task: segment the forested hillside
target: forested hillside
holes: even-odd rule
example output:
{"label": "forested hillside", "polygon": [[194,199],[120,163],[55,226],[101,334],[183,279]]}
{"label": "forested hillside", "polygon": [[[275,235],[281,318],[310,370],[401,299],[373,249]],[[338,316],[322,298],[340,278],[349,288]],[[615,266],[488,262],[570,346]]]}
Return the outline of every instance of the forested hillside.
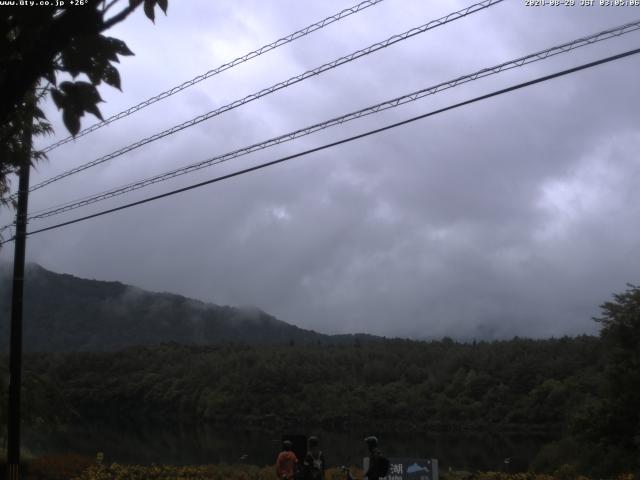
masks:
{"label": "forested hillside", "polygon": [[[183,344],[212,344],[232,341],[253,344],[267,344],[335,342],[347,341],[349,336],[330,337],[285,323],[257,309],[243,309],[205,303],[174,294],[149,292],[117,282],[111,282],[81,279],[71,275],[54,273],[34,264],[27,267],[25,292],[24,347],[26,351],[38,352],[111,350],[134,345],[157,345],[164,342],[177,342]],[[10,318],[10,270],[4,265],[0,270],[0,317]],[[0,322],[0,349],[7,352],[9,322]]]}
{"label": "forested hillside", "polygon": [[27,415],[54,420],[127,418],[160,421],[205,421],[245,427],[277,428],[294,425],[319,426],[326,429],[342,430],[364,425],[384,430],[441,430],[481,428],[500,430],[557,430],[563,428],[577,407],[596,394],[601,382],[601,348],[598,338],[581,337],[537,341],[516,339],[504,342],[461,344],[449,340],[428,343],[396,340],[379,343],[357,342],[349,346],[183,346],[170,344],[157,347],[136,347],[113,353],[32,354],[25,359]]}

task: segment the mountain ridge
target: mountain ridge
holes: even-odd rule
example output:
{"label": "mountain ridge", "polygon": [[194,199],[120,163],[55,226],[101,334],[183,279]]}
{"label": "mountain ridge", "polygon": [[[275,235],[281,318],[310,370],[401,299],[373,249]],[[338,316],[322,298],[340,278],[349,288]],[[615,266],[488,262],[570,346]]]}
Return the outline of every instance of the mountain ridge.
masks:
{"label": "mountain ridge", "polygon": [[[364,334],[342,335],[329,335],[301,328],[283,321],[257,308],[222,306],[167,292],[153,292],[119,282],[80,278],[70,274],[53,272],[35,263],[28,263],[25,273],[24,335],[24,350],[30,352],[98,351],[114,350],[137,345],[156,345],[170,342],[190,345],[212,345],[226,343],[267,344],[337,344],[359,340],[376,340],[382,338]],[[8,351],[11,280],[10,270],[5,263],[0,269],[0,312],[8,320],[0,323],[0,351]]]}

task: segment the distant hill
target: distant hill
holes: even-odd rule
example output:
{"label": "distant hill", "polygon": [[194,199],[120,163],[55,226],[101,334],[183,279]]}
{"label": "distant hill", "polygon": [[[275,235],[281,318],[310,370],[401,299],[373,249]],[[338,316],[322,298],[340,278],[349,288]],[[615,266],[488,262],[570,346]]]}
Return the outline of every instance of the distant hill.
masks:
{"label": "distant hill", "polygon": [[[121,283],[83,279],[70,275],[51,272],[36,264],[28,264],[26,274],[24,324],[24,349],[31,352],[86,351],[113,350],[135,345],[154,345],[173,342],[183,344],[207,345],[234,342],[249,344],[317,344],[353,342],[356,337],[362,340],[377,338],[366,335],[352,335],[331,336],[300,328],[282,321],[258,309],[237,308],[204,303],[200,301],[169,293],[153,293]],[[5,264],[0,270],[0,351],[8,351],[11,283],[10,269]]]}

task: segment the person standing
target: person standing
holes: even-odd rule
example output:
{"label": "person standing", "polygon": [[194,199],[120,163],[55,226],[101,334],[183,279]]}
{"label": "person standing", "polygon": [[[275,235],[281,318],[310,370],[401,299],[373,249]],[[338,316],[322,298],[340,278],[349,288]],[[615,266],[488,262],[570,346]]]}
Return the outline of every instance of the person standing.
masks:
{"label": "person standing", "polygon": [[283,449],[279,454],[276,461],[276,472],[278,479],[293,480],[297,468],[298,460],[294,452],[292,451],[293,445],[291,441],[285,440],[283,443]]}
{"label": "person standing", "polygon": [[369,464],[364,477],[369,480],[378,480],[388,475],[389,468],[389,460],[381,455],[377,437],[373,436],[370,436],[364,439],[369,451]]}
{"label": "person standing", "polygon": [[304,459],[303,466],[303,480],[325,480],[325,461],[323,453],[320,449],[318,437],[310,436],[307,443],[308,451]]}

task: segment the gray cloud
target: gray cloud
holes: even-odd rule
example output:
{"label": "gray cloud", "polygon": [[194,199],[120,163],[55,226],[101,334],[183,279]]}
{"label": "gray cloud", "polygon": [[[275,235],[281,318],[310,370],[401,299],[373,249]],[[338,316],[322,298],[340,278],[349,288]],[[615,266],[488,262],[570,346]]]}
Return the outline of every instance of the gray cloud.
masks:
{"label": "gray cloud", "polygon": [[[28,257],[49,268],[92,278],[115,279],[149,289],[170,291],[222,304],[255,305],[291,323],[325,332],[365,332],[426,337],[495,338],[592,333],[599,304],[638,278],[640,234],[635,225],[640,211],[637,58],[630,58],[444,114],[286,164],[138,208],[30,238]],[[417,37],[243,107],[32,195],[32,210],[105,189],[207,157],[628,21],[636,9],[592,7],[530,8],[510,0],[494,8]],[[153,26],[140,14],[112,33],[126,40],[137,55],[122,63],[124,93],[104,90],[107,115],[347,6],[350,2],[246,2],[190,2],[188,8],[171,5],[169,15]],[[210,80],[110,127],[51,153],[51,161],[38,167],[34,182],[376,41],[466,5],[462,2],[429,3],[410,0],[389,0],[368,11]],[[474,82],[406,106],[164,184],[89,208],[88,212],[160,192],[360,132],[529,79],[638,46],[640,35],[635,33],[549,60]],[[51,119],[59,115],[49,106]]]}

